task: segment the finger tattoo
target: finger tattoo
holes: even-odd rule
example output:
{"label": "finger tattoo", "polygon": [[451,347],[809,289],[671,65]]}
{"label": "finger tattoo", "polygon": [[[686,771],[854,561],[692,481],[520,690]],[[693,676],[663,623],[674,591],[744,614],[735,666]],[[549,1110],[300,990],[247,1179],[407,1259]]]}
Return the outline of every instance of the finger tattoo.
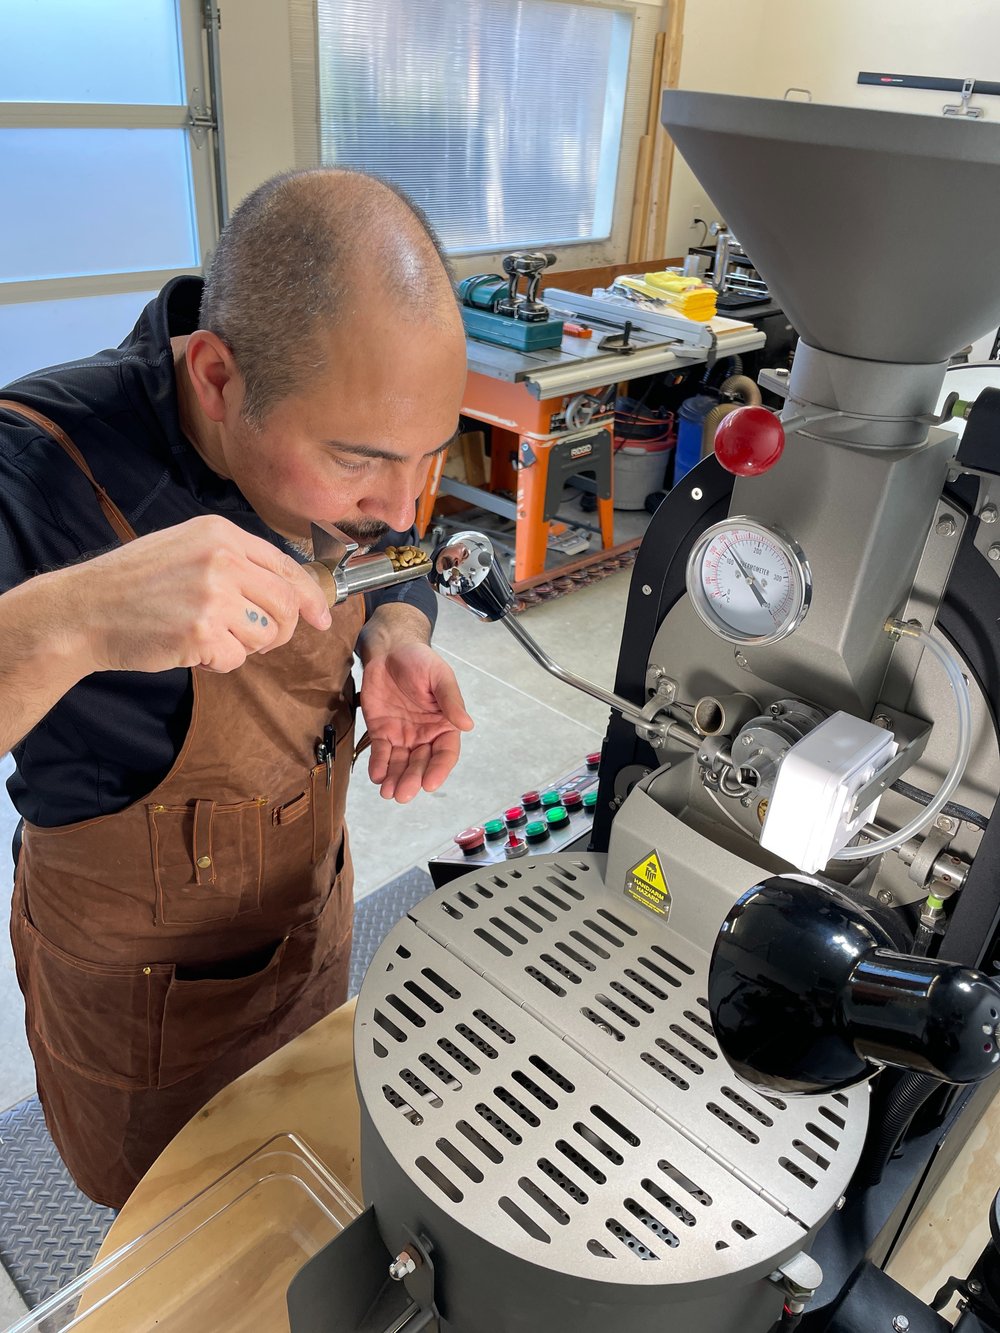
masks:
{"label": "finger tattoo", "polygon": [[249,622],[254,623],[259,623],[262,627],[266,628],[269,622],[267,616],[259,613],[251,608],[246,608],[246,616]]}

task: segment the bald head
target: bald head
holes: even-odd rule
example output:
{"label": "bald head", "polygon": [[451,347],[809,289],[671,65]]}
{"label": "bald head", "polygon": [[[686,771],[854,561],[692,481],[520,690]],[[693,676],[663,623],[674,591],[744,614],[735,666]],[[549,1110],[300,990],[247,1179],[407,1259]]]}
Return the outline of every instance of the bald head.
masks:
{"label": "bald head", "polygon": [[356,339],[389,321],[453,330],[460,325],[451,272],[439,240],[423,211],[396,188],[373,176],[340,169],[322,169],[279,175],[261,185],[242,202],[222,233],[207,277],[200,313],[200,326],[214,333],[228,345],[245,382],[244,416],[258,424],[274,403],[305,387],[326,370],[339,332]]}

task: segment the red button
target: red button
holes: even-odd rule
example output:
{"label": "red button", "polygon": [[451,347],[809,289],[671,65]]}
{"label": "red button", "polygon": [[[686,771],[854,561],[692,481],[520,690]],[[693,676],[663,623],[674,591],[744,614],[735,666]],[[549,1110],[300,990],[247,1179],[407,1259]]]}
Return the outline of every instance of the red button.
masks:
{"label": "red button", "polygon": [[510,808],[505,811],[504,816],[505,821],[508,827],[516,827],[526,822],[526,817],[524,809],[519,805]]}
{"label": "red button", "polygon": [[521,800],[522,805],[525,810],[533,810],[539,808],[541,804],[541,795],[536,789],[523,793]]}
{"label": "red button", "polygon": [[570,790],[562,794],[562,804],[565,809],[569,811],[579,810],[582,806],[583,802],[583,798],[580,792],[575,790]]}
{"label": "red button", "polygon": [[597,771],[600,761],[601,755],[599,751],[586,755],[586,766],[589,771]]}
{"label": "red button", "polygon": [[472,855],[485,845],[485,830],[479,826],[473,826],[456,835],[454,840],[465,855]]}
{"label": "red button", "polygon": [[783,451],[785,442],[784,429],[778,417],[764,406],[745,406],[737,409],[724,418],[715,432],[714,448],[717,459],[726,470],[738,476],[757,476],[769,470],[779,459]]}

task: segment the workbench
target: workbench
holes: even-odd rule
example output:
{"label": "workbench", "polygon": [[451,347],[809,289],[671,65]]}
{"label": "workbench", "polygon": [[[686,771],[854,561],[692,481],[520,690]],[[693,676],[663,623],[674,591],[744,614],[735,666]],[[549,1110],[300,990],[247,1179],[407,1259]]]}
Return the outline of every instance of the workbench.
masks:
{"label": "workbench", "polygon": [[633,350],[625,352],[602,347],[605,339],[622,335],[624,318],[610,311],[605,319],[586,312],[578,318],[594,331],[591,339],[564,334],[560,347],[526,353],[467,337],[469,374],[461,414],[490,427],[493,438],[487,487],[477,487],[445,476],[446,453],[435,458],[418,503],[416,525],[421,539],[428,533],[439,497],[450,496],[515,522],[513,584],[518,591],[559,570],[548,562],[550,529],[562,501],[564,484],[572,476],[582,476],[597,502],[597,530],[582,522],[576,526],[598,532],[601,546],[589,558],[598,562],[615,552],[613,503],[614,402],[589,414],[572,404],[603,397],[608,387],[634,379],[706,363],[710,356],[731,356],[762,347],[765,335],[740,321],[716,320],[717,340],[714,347],[684,345],[679,339],[633,327],[628,340]]}

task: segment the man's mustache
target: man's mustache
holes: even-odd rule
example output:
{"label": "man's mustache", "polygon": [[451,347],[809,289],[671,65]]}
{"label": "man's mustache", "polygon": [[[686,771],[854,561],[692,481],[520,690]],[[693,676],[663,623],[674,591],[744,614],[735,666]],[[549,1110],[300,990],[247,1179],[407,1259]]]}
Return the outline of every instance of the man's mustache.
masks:
{"label": "man's mustache", "polygon": [[378,520],[371,519],[354,522],[339,522],[335,525],[346,535],[361,546],[372,546],[378,543],[390,530],[388,524]]}

